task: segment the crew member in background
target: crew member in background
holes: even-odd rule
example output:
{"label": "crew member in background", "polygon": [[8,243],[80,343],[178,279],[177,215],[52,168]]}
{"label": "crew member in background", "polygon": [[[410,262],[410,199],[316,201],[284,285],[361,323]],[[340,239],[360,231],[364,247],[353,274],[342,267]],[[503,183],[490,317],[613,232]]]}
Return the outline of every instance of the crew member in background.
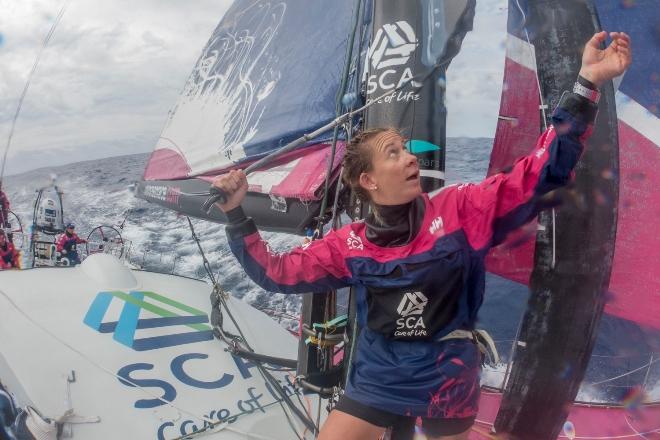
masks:
{"label": "crew member in background", "polygon": [[9,201],[6,195],[2,189],[2,183],[0,180],[0,227],[5,228],[10,227],[9,222],[9,214],[10,206]]}
{"label": "crew member in background", "polygon": [[0,270],[15,268],[20,268],[19,263],[20,257],[18,252],[13,245],[7,238],[4,230],[0,229]]}
{"label": "crew member in background", "polygon": [[80,259],[77,250],[77,245],[83,243],[87,243],[87,240],[81,238],[74,232],[75,226],[72,222],[66,225],[65,233],[59,237],[56,243],[56,250],[60,253],[63,258],[68,258],[70,266],[74,266],[80,263]]}

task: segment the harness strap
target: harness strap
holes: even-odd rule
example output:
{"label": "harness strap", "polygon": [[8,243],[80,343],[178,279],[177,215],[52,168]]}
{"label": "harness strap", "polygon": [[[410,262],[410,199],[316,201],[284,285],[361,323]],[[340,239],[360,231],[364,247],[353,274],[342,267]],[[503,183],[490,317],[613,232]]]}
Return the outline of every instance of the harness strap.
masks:
{"label": "harness strap", "polygon": [[332,320],[321,323],[313,323],[313,328],[316,330],[326,330],[332,328],[343,327],[347,325],[348,319],[348,315],[344,314],[336,317]]}
{"label": "harness strap", "polygon": [[488,332],[482,329],[478,329],[471,331],[470,330],[456,329],[438,340],[442,341],[454,339],[468,339],[474,342],[483,356],[483,363],[492,366],[496,366],[500,361],[499,355],[492,337],[488,333]]}
{"label": "harness strap", "polygon": [[441,338],[440,337],[440,341],[443,341],[453,339],[468,339],[473,340],[475,339],[472,331],[460,329],[458,329],[453,331]]}

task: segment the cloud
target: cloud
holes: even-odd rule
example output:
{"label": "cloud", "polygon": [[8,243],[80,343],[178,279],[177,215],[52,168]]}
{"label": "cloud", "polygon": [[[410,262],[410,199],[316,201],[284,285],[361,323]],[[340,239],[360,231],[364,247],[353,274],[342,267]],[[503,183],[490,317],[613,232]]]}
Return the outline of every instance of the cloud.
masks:
{"label": "cloud", "polygon": [[[108,153],[125,154],[152,149],[169,110],[173,105],[206,41],[230,4],[230,0],[197,0],[193,2],[150,0],[135,2],[127,0],[114,0],[110,2],[70,2],[34,74],[16,126],[7,166],[8,174],[53,163],[53,151],[69,152],[61,155],[64,162],[102,157]],[[61,2],[0,0],[0,23],[4,44],[0,45],[0,135],[4,146],[19,98],[35,58],[61,6]],[[43,158],[49,162],[39,163],[39,151],[50,151]]]}
{"label": "cloud", "polygon": [[[14,133],[6,173],[11,174],[47,165],[55,165],[113,155],[152,151],[166,118],[204,46],[232,0],[196,0],[192,2],[169,0],[116,0],[98,1],[70,1],[33,77]],[[448,132],[448,136],[492,136],[498,111],[504,50],[499,44],[505,38],[506,0],[477,1],[476,29],[467,35],[461,52],[451,65],[447,75]],[[43,0],[0,0],[0,103],[0,154],[4,148],[18,100],[43,40],[57,16],[62,3]]]}
{"label": "cloud", "polygon": [[494,137],[502,87],[504,69],[507,8],[507,0],[492,0],[490,1],[477,1],[474,29],[466,35],[460,52],[449,66],[447,73],[447,89],[446,102],[448,115],[447,120],[447,137]]}

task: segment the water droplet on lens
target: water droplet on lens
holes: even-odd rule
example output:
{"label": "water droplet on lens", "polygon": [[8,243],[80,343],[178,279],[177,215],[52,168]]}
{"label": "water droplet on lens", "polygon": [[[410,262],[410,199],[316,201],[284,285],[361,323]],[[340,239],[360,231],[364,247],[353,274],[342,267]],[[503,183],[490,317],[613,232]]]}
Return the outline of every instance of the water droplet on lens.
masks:
{"label": "water droplet on lens", "polygon": [[572,422],[568,421],[566,421],[563,427],[563,431],[566,436],[569,440],[574,440],[576,435],[575,428]]}
{"label": "water droplet on lens", "polygon": [[612,169],[604,169],[601,173],[601,177],[604,179],[608,180],[612,180],[614,177],[614,171],[613,173]]}

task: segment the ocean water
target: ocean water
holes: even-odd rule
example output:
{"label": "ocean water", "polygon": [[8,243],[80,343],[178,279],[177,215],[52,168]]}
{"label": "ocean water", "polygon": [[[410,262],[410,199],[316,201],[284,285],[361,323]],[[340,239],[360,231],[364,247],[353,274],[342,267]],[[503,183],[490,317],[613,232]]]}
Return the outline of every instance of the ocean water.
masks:
{"label": "ocean water", "polygon": [[[114,226],[131,246],[126,249],[131,261],[150,270],[172,273],[198,278],[207,278],[200,253],[192,237],[186,218],[173,212],[134,197],[130,185],[140,180],[148,154],[136,154],[36,170],[6,177],[3,185],[11,201],[12,209],[20,218],[26,231],[31,222],[36,190],[50,183],[53,177],[64,194],[65,220],[75,222],[78,234],[84,237],[98,225]],[[652,359],[660,359],[660,352],[651,358],[653,350],[658,351],[658,333],[651,334],[631,322],[605,315],[601,323],[597,343],[578,400],[619,402],[633,387],[644,385],[649,399],[660,400],[660,363]],[[229,250],[222,225],[193,219],[194,228],[219,283],[233,295],[271,314],[284,326],[292,330],[296,329],[301,300],[300,295],[287,295],[265,292],[247,277]],[[479,316],[480,327],[487,329],[495,341],[501,356],[506,360],[521,317],[524,312],[528,293],[526,287],[489,274],[485,300]],[[486,174],[492,140],[484,138],[449,138],[447,145],[447,183],[480,181]],[[301,237],[278,233],[263,233],[264,237],[275,251],[284,251],[301,243]],[[485,368],[483,380],[490,385],[499,386],[504,376],[505,367],[501,365],[496,368]]]}

